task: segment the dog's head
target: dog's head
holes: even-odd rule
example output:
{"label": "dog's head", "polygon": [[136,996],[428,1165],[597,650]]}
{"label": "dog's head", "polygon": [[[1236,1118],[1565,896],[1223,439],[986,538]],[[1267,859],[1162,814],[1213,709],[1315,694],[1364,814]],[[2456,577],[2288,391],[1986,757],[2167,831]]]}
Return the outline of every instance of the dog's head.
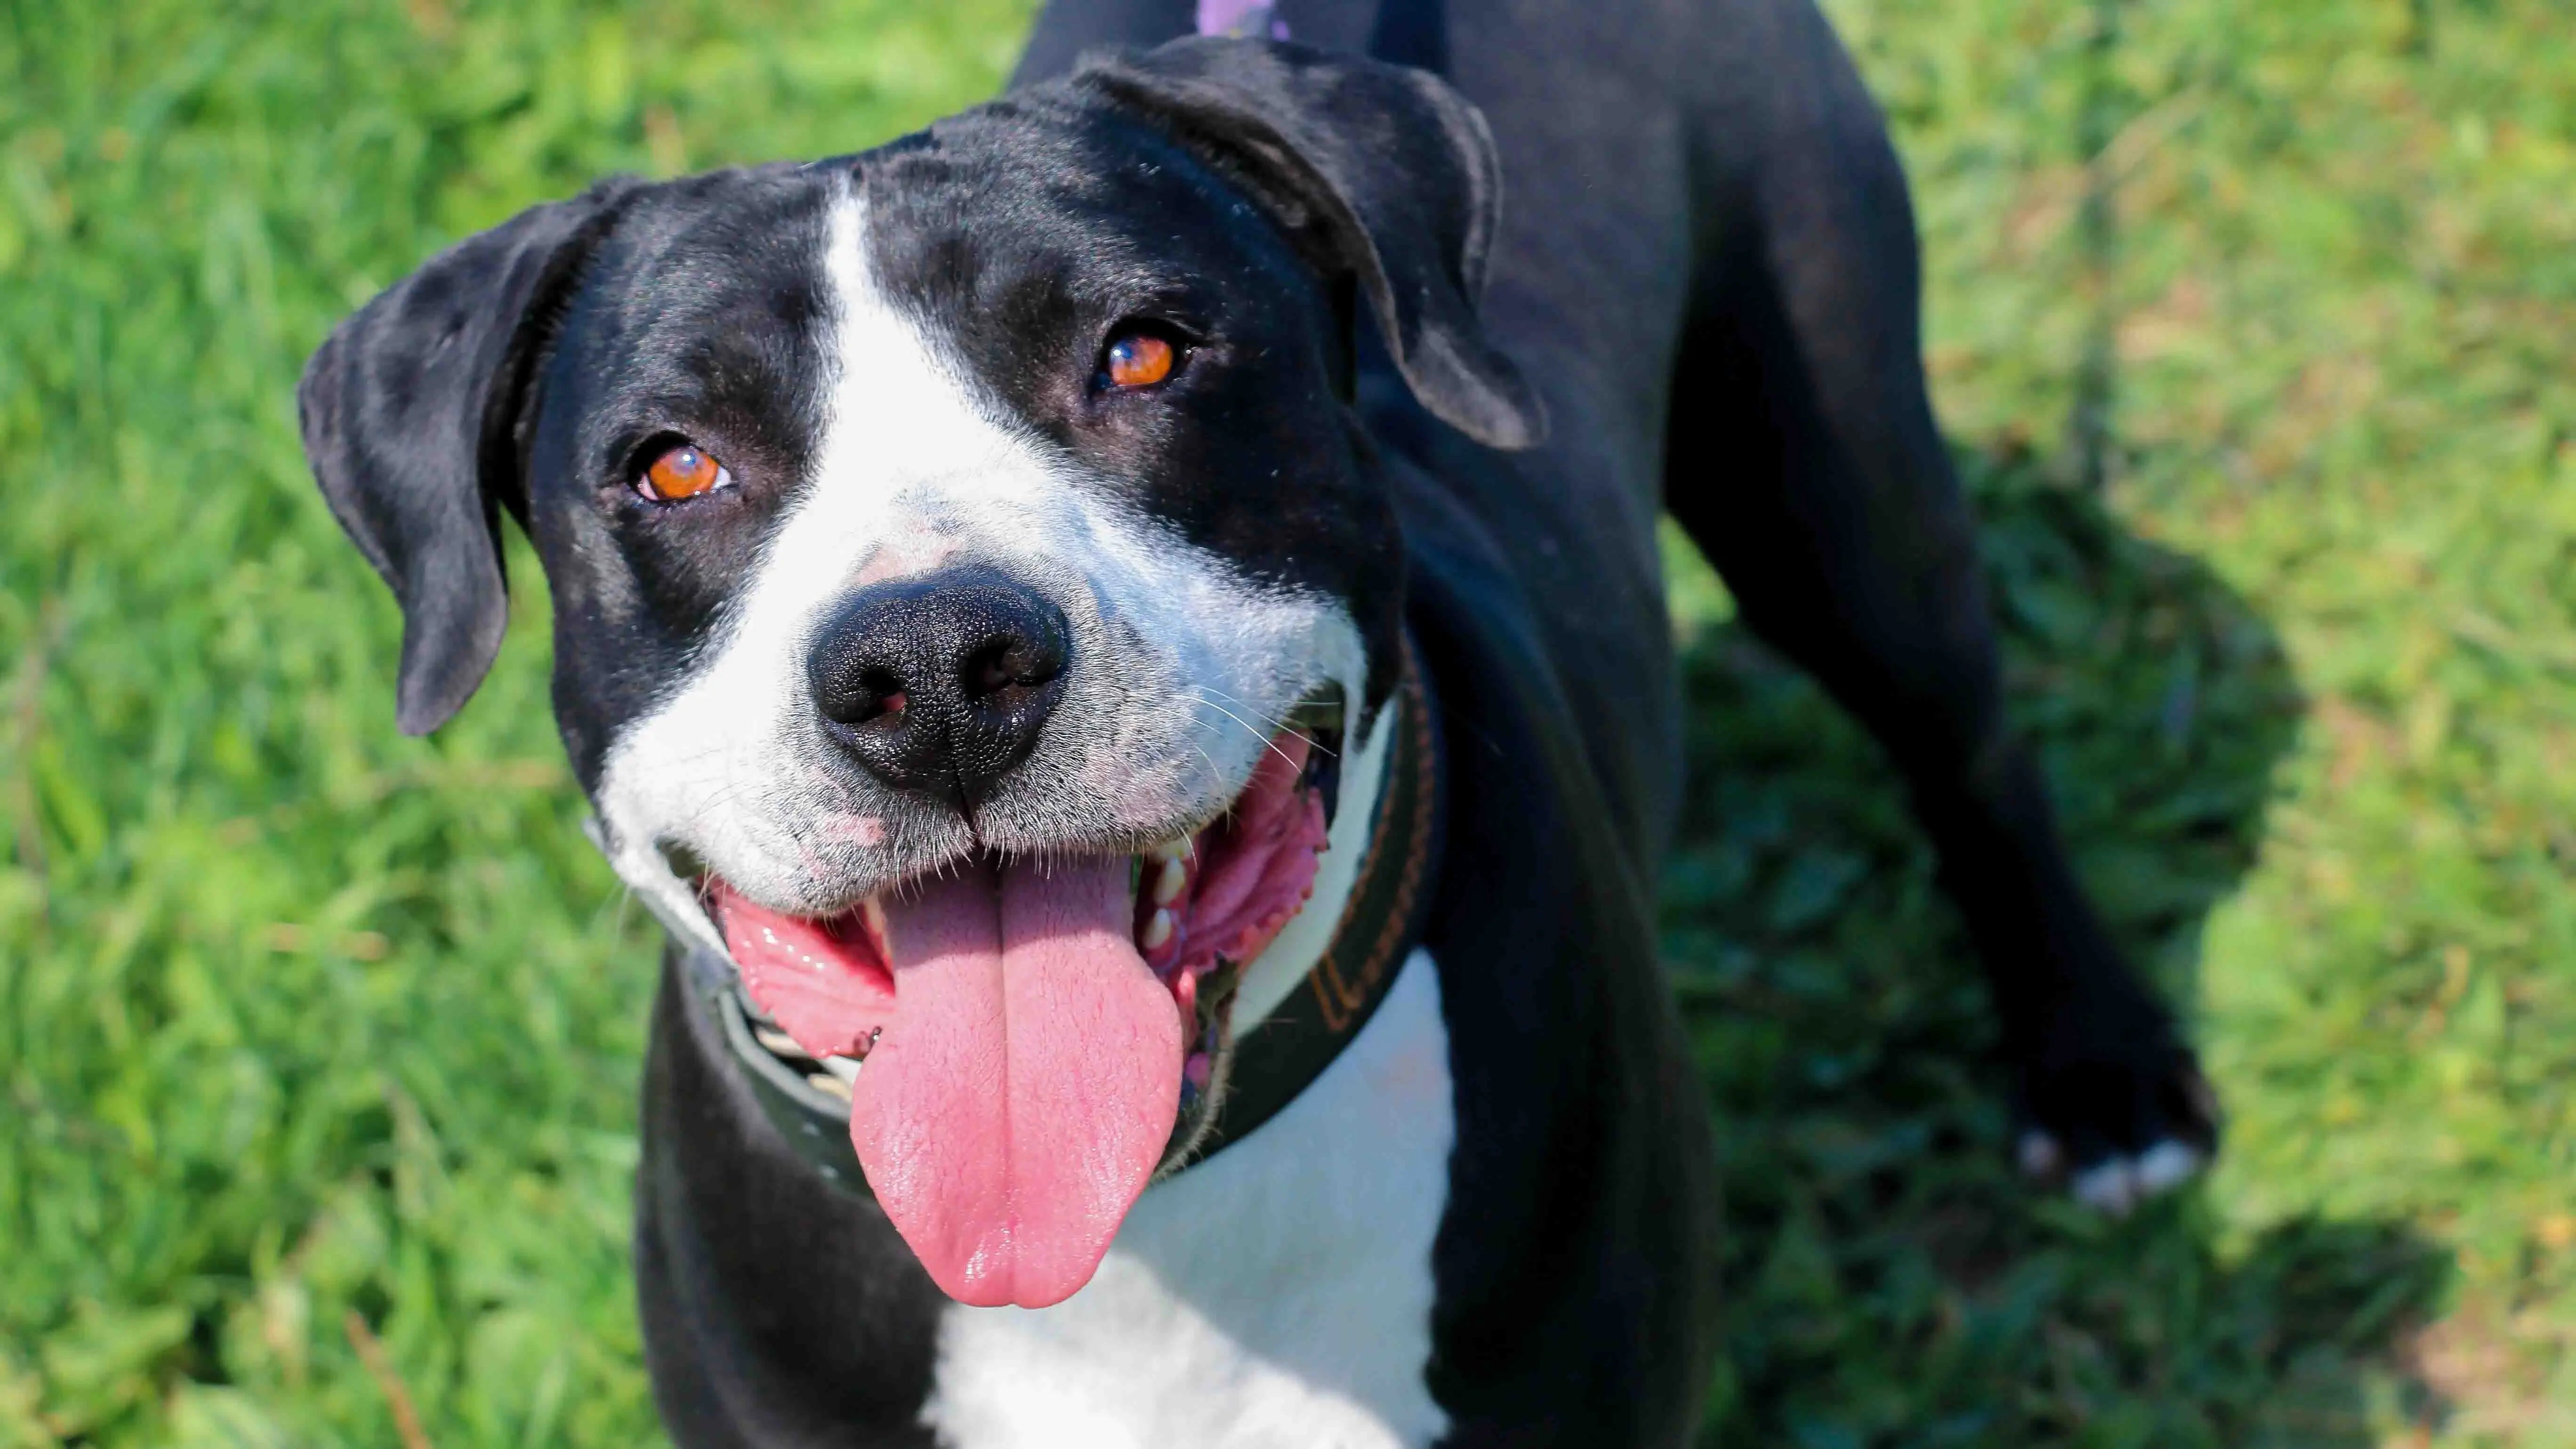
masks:
{"label": "dog's head", "polygon": [[1393,505],[1352,410],[1354,332],[1363,309],[1422,405],[1481,442],[1526,446],[1544,426],[1528,386],[1479,334],[1473,314],[1499,189],[1492,146],[1471,107],[1424,74],[1280,46],[1187,40],[1141,56],[1109,57],[856,158],[597,187],[458,244],[348,320],[312,360],[301,393],[306,444],[328,502],[403,606],[399,722],[421,733],[459,709],[491,663],[507,619],[498,522],[506,508],[533,538],[555,599],[555,705],[617,871],[675,929],[734,956],[755,995],[810,1052],[866,1061],[854,1087],[853,1135],[877,1196],[944,1288],[973,1302],[1053,1302],[1085,1281],[1225,1043],[1224,984],[1297,913],[1326,840],[1331,750],[1379,737],[1396,669],[1405,565]]}

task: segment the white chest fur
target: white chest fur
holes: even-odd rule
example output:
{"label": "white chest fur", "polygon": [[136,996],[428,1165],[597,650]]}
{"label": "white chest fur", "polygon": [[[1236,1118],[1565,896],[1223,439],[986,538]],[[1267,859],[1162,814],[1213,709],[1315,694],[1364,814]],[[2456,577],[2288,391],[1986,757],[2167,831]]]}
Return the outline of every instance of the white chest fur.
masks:
{"label": "white chest fur", "polygon": [[1434,1292],[1430,1252],[1446,1201],[1448,1163],[1455,1130],[1448,1049],[1434,962],[1417,949],[1362,1032],[1311,1086],[1253,1135],[1143,1194],[1093,1281],[1069,1301],[1044,1310],[951,1308],[943,1323],[937,1377],[924,1417],[953,1449],[1133,1449],[1177,1445],[1256,1449],[1372,1449],[1430,1444],[1448,1425],[1424,1384]]}

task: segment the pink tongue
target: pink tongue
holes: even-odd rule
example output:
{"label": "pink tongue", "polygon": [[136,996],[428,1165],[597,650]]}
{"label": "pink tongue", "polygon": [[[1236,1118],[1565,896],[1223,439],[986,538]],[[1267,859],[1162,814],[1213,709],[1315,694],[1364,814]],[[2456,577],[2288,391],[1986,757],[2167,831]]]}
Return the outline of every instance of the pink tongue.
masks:
{"label": "pink tongue", "polygon": [[1132,896],[1127,859],[971,868],[885,902],[886,945],[898,1002],[895,1017],[865,1061],[853,1093],[851,1137],[874,1194],[941,1289],[967,1304],[1042,1307],[1068,1297],[1087,1282],[1164,1151],[1176,1116],[1182,1055],[1180,1022],[1171,991],[1147,968],[1132,942]]}

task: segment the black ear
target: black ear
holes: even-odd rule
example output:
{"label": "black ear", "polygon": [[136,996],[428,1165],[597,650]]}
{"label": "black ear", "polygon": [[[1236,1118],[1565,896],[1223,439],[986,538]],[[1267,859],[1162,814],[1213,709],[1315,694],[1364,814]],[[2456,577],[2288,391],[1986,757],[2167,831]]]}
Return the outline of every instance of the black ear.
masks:
{"label": "black ear", "polygon": [[1072,81],[1166,128],[1245,187],[1331,266],[1357,280],[1395,362],[1416,396],[1434,414],[1486,445],[1510,449],[1533,447],[1546,436],[1544,404],[1513,364],[1486,340],[1475,315],[1501,198],[1499,162],[1483,116],[1462,96],[1426,72],[1279,43],[1192,36],[1144,53],[1112,53],[1085,58]]}
{"label": "black ear", "polygon": [[297,393],[304,446],[322,492],[345,531],[392,589],[405,615],[396,718],[405,734],[426,734],[456,713],[488,671],[504,635],[508,612],[499,533],[500,506],[524,509],[524,459],[533,379],[555,315],[580,265],[637,183],[615,180],[568,201],[539,206],[447,249],[342,323],[308,363]]}

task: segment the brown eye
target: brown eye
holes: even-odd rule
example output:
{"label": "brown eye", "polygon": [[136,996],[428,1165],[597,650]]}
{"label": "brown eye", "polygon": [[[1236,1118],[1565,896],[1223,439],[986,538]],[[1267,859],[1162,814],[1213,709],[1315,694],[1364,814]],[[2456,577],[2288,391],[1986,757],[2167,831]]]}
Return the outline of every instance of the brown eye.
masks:
{"label": "brown eye", "polygon": [[652,461],[636,484],[637,490],[647,498],[661,502],[675,502],[701,495],[732,483],[730,474],[718,461],[693,445],[683,444],[666,450]]}
{"label": "brown eye", "polygon": [[1110,383],[1120,388],[1142,388],[1161,382],[1171,374],[1175,360],[1175,350],[1169,341],[1151,334],[1131,332],[1117,336],[1104,352],[1103,370]]}

